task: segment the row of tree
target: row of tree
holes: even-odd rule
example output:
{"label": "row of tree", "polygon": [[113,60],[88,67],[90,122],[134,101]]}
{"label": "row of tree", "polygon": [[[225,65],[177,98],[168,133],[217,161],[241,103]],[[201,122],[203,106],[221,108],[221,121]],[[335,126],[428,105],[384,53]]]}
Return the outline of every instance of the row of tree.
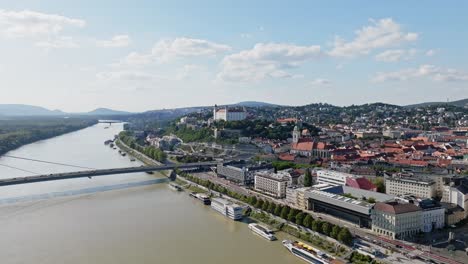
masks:
{"label": "row of tree", "polygon": [[251,205],[257,208],[274,215],[282,218],[288,221],[307,228],[333,238],[347,245],[351,245],[353,237],[348,228],[335,225],[328,222],[313,218],[310,214],[297,209],[292,208],[286,205],[277,204],[271,201],[260,199],[258,199],[254,196],[250,196],[247,202]]}
{"label": "row of tree", "polygon": [[178,174],[190,181],[206,187],[211,190],[224,194],[247,203],[254,207],[299,225],[333,238],[347,245],[351,245],[353,237],[348,228],[335,225],[318,219],[314,219],[311,215],[300,210],[296,209],[267,200],[259,199],[255,196],[248,196],[240,194],[208,180],[201,179],[180,171],[177,171]]}
{"label": "row of tree", "polygon": [[153,146],[148,146],[144,147],[138,144],[136,140],[130,133],[131,132],[124,131],[119,134],[119,139],[131,148],[142,153],[151,158],[160,162],[165,162],[167,158],[167,157],[166,153],[159,148],[157,148]]}

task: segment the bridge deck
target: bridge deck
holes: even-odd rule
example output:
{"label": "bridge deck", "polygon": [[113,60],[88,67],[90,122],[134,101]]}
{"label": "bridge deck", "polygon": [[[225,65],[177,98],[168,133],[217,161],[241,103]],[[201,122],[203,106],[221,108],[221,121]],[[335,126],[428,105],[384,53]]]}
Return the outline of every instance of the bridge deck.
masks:
{"label": "bridge deck", "polygon": [[131,167],[108,169],[88,170],[84,171],[70,172],[42,175],[23,177],[12,178],[4,179],[0,179],[0,186],[23,184],[37,182],[49,181],[67,179],[87,177],[91,177],[130,173],[144,172],[157,171],[170,170],[178,168],[182,169],[197,168],[216,166],[218,162],[202,162],[198,163],[175,164],[156,166],[149,166]]}

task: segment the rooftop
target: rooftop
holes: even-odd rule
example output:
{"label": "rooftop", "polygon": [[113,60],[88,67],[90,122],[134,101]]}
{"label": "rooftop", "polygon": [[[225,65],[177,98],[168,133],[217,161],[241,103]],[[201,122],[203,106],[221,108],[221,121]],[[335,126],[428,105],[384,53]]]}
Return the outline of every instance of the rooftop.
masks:
{"label": "rooftop", "polygon": [[384,203],[380,202],[375,204],[374,209],[374,210],[379,211],[380,211],[392,214],[401,214],[419,211],[421,210],[419,207],[413,204],[409,203],[388,202]]}

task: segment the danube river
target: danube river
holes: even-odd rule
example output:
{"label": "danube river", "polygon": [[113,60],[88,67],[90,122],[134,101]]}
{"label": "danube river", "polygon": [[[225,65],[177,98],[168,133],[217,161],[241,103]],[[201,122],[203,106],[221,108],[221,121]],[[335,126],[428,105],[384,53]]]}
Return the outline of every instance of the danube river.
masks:
{"label": "danube river", "polygon": [[[302,263],[281,245],[280,241],[270,242],[251,233],[245,223],[231,221],[184,193],[177,193],[168,187],[163,176],[136,173],[125,175],[118,175],[27,184],[23,185],[0,187],[0,263],[29,263],[60,264],[85,263],[114,264],[118,263],[203,264],[266,263],[271,264]],[[96,168],[139,166],[139,161],[131,162],[128,157],[122,157],[113,149],[103,144],[106,139],[110,139],[122,129],[122,125],[116,123],[104,130],[107,125],[100,124],[79,131],[24,146],[7,154],[9,155]],[[79,169],[2,157],[0,163],[36,173],[45,174]],[[32,175],[26,172],[0,166],[0,178],[21,177]]]}

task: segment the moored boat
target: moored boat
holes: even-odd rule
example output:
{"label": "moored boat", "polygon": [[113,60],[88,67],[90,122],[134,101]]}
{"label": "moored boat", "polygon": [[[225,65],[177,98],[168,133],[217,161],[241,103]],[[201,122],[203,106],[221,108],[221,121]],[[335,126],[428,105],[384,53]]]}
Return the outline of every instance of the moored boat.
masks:
{"label": "moored boat", "polygon": [[282,243],[291,253],[300,258],[308,263],[319,264],[326,264],[333,263],[336,261],[333,257],[328,255],[313,247],[304,243],[296,241],[284,240],[283,239]]}
{"label": "moored boat", "polygon": [[236,220],[240,220],[243,218],[242,207],[238,205],[221,198],[213,198],[211,201],[211,207],[216,211],[226,216],[231,219]]}
{"label": "moored boat", "polygon": [[210,205],[211,204],[211,200],[210,199],[206,194],[198,193],[196,195],[195,193],[195,198],[196,198],[201,201],[206,205]]}
{"label": "moored boat", "polygon": [[170,183],[169,185],[171,189],[178,191],[182,191],[183,190],[182,187],[174,183]]}
{"label": "moored boat", "polygon": [[266,227],[256,223],[252,223],[248,225],[249,229],[253,231],[253,232],[266,239],[272,241],[278,239],[272,234],[274,234],[273,231],[270,230]]}

